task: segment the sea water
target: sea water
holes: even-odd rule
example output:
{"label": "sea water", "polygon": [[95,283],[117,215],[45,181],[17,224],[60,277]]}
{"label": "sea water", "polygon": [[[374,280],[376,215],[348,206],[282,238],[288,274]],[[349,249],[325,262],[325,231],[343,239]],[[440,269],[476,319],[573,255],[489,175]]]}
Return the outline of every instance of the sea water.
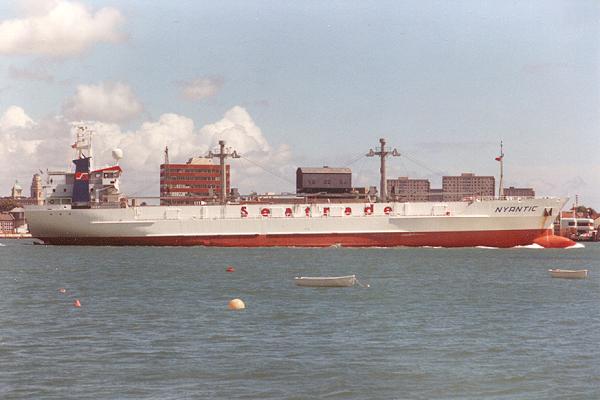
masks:
{"label": "sea water", "polygon": [[[25,240],[3,240],[0,249],[0,399],[596,399],[600,398],[600,243],[591,243],[577,249],[448,249],[426,248],[366,249],[327,248],[323,249],[277,248],[258,249],[127,247],[82,247],[36,246]],[[371,287],[333,288],[295,287],[294,276],[333,276],[356,274],[360,282]],[[589,269],[588,280],[552,279],[547,271],[551,268]],[[226,305],[233,298],[243,299],[247,309],[233,312]],[[80,300],[81,308],[72,306],[75,299]],[[225,272],[232,265],[236,272]]]}

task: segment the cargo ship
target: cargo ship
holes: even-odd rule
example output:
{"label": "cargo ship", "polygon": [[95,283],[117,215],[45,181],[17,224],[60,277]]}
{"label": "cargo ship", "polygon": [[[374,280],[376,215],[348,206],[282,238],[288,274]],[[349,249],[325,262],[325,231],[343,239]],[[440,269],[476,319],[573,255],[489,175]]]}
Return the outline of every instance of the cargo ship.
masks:
{"label": "cargo ship", "polygon": [[[90,182],[95,175],[101,179],[108,170],[113,187],[117,184],[121,169],[117,166],[94,170],[90,169],[90,156],[83,151],[89,148],[89,143],[80,139],[73,146],[77,151],[70,204],[49,204],[27,207],[26,216],[32,236],[50,245],[98,245],[264,247],[394,247],[401,246],[466,247],[484,246],[504,248],[537,244],[544,247],[567,247],[573,245],[573,241],[552,235],[553,222],[568,199],[554,198],[468,198],[462,201],[440,202],[352,201],[318,199],[285,203],[232,203],[223,198],[219,204],[139,206],[135,201],[117,203],[112,207],[92,201],[90,197]],[[385,193],[385,142],[381,138],[382,180],[381,193]],[[221,145],[221,165],[225,164],[224,141]]]}

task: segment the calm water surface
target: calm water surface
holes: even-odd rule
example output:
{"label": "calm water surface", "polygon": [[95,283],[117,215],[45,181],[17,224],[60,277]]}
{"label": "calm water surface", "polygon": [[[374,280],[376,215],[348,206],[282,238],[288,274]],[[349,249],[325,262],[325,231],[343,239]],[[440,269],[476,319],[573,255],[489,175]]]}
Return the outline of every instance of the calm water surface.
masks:
{"label": "calm water surface", "polygon": [[[585,248],[562,250],[518,249],[264,249],[68,247],[32,246],[29,241],[1,241],[0,253],[0,399],[600,399],[600,244],[587,244]],[[294,275],[344,275],[353,273],[371,288],[300,288],[293,285]],[[589,268],[591,276],[586,280],[550,279],[547,268]],[[229,311],[226,306],[231,298],[243,298],[247,308],[242,311]],[[73,299],[79,299],[83,307],[73,308]],[[224,272],[228,264],[235,267],[235,273]],[[57,292],[63,286],[67,294]]]}

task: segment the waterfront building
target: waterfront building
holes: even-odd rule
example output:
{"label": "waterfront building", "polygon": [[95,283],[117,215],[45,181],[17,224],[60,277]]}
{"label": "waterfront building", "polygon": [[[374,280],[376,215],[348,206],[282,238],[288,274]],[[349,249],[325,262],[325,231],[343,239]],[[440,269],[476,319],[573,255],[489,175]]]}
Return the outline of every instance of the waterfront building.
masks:
{"label": "waterfront building", "polygon": [[321,168],[303,167],[298,168],[296,174],[296,194],[343,194],[352,192],[352,172],[350,168],[332,168],[325,166]]}
{"label": "waterfront building", "polygon": [[13,216],[9,213],[0,213],[0,232],[3,233],[14,233],[15,229],[15,220]]}
{"label": "waterfront building", "polygon": [[426,179],[410,179],[407,177],[399,177],[396,179],[387,179],[388,199],[401,202],[416,201],[429,201],[430,193],[430,182]]}
{"label": "waterfront building", "polygon": [[[164,163],[160,165],[160,196],[162,205],[198,205],[205,201],[213,201],[221,197],[221,186],[220,165],[214,164],[211,158],[199,157],[192,157],[184,164],[178,164]],[[226,192],[230,193],[230,166],[226,164]]]}
{"label": "waterfront building", "polygon": [[474,197],[493,197],[495,194],[495,178],[492,176],[478,176],[473,173],[463,173],[459,176],[443,176],[442,181],[443,201],[460,201],[466,198]]}
{"label": "waterfront building", "polygon": [[588,241],[597,240],[597,230],[594,219],[592,219],[588,213],[578,212],[574,210],[562,211],[556,221],[554,226],[555,234],[569,238],[576,241]]}
{"label": "waterfront building", "polygon": [[442,202],[443,200],[443,190],[440,188],[432,188],[434,189],[430,189],[429,194],[428,201],[433,202]]}

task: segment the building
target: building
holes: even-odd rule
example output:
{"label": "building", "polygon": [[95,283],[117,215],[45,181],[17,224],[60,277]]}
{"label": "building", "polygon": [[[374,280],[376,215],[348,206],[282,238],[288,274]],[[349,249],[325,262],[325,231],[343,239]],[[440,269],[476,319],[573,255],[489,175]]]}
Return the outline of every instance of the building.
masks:
{"label": "building", "polygon": [[352,192],[352,172],[350,168],[332,168],[325,166],[322,168],[298,167],[296,174],[296,194],[347,194]]}
{"label": "building", "polygon": [[434,189],[430,189],[428,201],[433,202],[442,202],[443,200],[443,190],[440,188],[432,188]]}
{"label": "building", "polygon": [[507,188],[503,188],[503,195],[509,197],[535,197],[535,193],[533,189],[534,188],[517,188],[511,186],[511,187]]}
{"label": "building", "polygon": [[38,203],[35,199],[23,196],[23,191],[22,187],[18,183],[16,180],[15,183],[11,189],[9,196],[5,197],[0,197],[0,200],[6,201],[7,200],[12,201],[14,205],[21,205],[19,206],[28,205],[33,205]]}
{"label": "building", "polygon": [[11,189],[11,197],[16,199],[17,198],[22,198],[23,196],[22,191],[23,191],[22,187],[18,184],[18,180],[17,182],[16,180],[12,188]]}
{"label": "building", "polygon": [[24,208],[20,207],[15,207],[7,213],[12,216],[14,220],[14,233],[27,233],[28,229],[26,220],[25,219],[25,212]]}
{"label": "building", "polygon": [[593,219],[589,214],[581,212],[577,212],[574,210],[569,211],[562,211],[555,222],[555,234],[566,237],[576,241],[592,241],[598,239],[597,232],[598,232]]}
{"label": "building", "polygon": [[472,173],[463,173],[459,176],[443,176],[442,181],[443,201],[460,201],[466,198],[472,197],[495,196],[495,178],[492,176],[478,176]]}
{"label": "building", "polygon": [[43,190],[41,176],[38,174],[34,174],[32,178],[31,189],[31,193],[30,198],[34,200],[36,205],[43,205],[44,198],[43,194]]}
{"label": "building", "polygon": [[[220,165],[214,164],[211,158],[197,157],[192,157],[184,164],[175,164],[165,163],[160,165],[160,196],[162,205],[198,205],[205,201],[214,201],[220,198],[221,190],[221,184]],[[230,193],[230,166],[226,164],[226,192]]]}
{"label": "building", "polygon": [[0,213],[0,232],[3,233],[14,233],[15,229],[15,220],[13,216],[9,213]]}
{"label": "building", "polygon": [[388,179],[387,181],[388,199],[395,201],[405,202],[410,201],[429,201],[430,193],[430,182],[426,179],[410,179],[407,177],[399,177],[396,179]]}

